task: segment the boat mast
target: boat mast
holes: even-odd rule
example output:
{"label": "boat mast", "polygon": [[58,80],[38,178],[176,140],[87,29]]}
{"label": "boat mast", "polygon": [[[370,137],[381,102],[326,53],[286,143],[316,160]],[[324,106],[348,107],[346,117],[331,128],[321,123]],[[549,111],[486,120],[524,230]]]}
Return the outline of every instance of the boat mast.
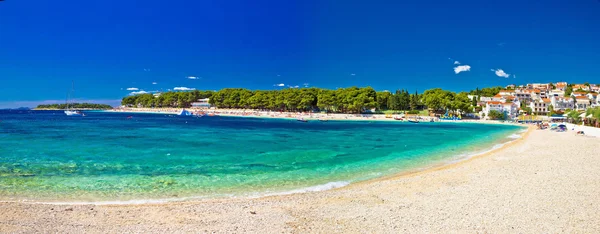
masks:
{"label": "boat mast", "polygon": [[69,111],[70,109],[69,104],[69,100],[72,95],[72,92],[74,92],[74,81],[72,81],[72,86],[70,90],[69,90],[67,94],[66,105],[66,110]]}

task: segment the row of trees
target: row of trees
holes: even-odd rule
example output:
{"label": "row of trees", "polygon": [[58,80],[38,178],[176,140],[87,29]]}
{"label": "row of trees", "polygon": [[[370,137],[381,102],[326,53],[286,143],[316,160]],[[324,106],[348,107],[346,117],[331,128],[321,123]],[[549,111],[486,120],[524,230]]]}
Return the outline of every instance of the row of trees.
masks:
{"label": "row of trees", "polygon": [[[109,105],[103,104],[83,103],[70,103],[69,102],[68,107],[74,109],[95,109],[102,110],[111,109],[113,108]],[[40,109],[67,109],[67,104],[45,104],[41,105],[39,105],[35,108]]]}
{"label": "row of trees", "polygon": [[148,107],[169,107],[186,108],[190,107],[192,102],[196,102],[198,99],[209,98],[214,94],[214,91],[203,91],[195,90],[188,92],[170,92],[162,93],[160,96],[156,97],[152,94],[141,94],[132,96],[128,96],[122,99],[121,104],[125,106]]}
{"label": "row of trees", "polygon": [[437,112],[449,110],[452,111],[456,111],[464,113],[466,112],[470,112],[476,104],[475,99],[469,99],[467,92],[456,93],[449,91],[436,88],[434,89],[426,90],[421,97],[421,101],[431,110]]}
{"label": "row of trees", "polygon": [[312,111],[317,110],[338,113],[359,113],[369,109],[388,110],[419,110],[427,107],[432,110],[438,112],[447,110],[463,112],[470,112],[476,104],[476,100],[470,100],[465,92],[457,93],[440,89],[430,89],[421,94],[416,91],[412,94],[405,90],[398,90],[394,93],[386,91],[377,92],[371,87],[360,88],[356,87],[351,87],[334,90],[315,88],[287,89],[279,90],[253,90],[238,88],[228,88],[216,91],[167,92],[160,95],[142,94],[123,98],[122,105],[133,107],[166,107],[189,108],[192,102],[202,98],[210,98],[210,105],[220,108],[258,109],[280,111]]}
{"label": "row of trees", "polygon": [[503,88],[504,87],[497,86],[496,87],[492,87],[480,89],[478,88],[474,90],[472,90],[467,94],[480,96],[487,97],[492,97],[499,93]]}

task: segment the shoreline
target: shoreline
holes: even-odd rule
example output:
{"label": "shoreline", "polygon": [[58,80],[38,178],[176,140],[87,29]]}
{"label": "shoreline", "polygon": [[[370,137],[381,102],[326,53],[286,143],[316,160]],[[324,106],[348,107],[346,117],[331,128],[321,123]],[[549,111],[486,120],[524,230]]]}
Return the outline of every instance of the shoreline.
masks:
{"label": "shoreline", "polygon": [[[348,188],[354,185],[366,183],[371,183],[410,176],[414,174],[426,173],[429,171],[439,170],[457,165],[475,158],[482,157],[504,149],[518,141],[523,140],[535,128],[533,125],[513,133],[520,136],[517,138],[513,138],[506,142],[495,144],[490,148],[486,148],[481,151],[467,152],[465,156],[460,156],[463,154],[453,155],[445,159],[417,167],[390,174],[353,182],[345,181],[330,181],[326,183],[305,187],[295,188],[290,190],[271,192],[262,192],[255,194],[250,193],[241,195],[225,194],[217,196],[200,196],[160,198],[121,200],[91,201],[40,201],[24,199],[6,200],[0,200],[0,203],[15,203],[34,204],[57,205],[134,205],[152,205],[171,204],[191,202],[203,202],[234,199],[258,199],[270,197],[291,196],[298,194],[315,193]],[[516,126],[524,127],[521,124]],[[504,139],[500,138],[497,141]]]}
{"label": "shoreline", "polygon": [[[184,109],[194,112],[203,112],[207,114],[215,114],[215,117],[221,116],[226,117],[252,118],[265,119],[274,119],[295,120],[301,118],[310,121],[319,121],[323,120],[330,121],[378,121],[401,122],[406,122],[414,117],[418,118],[420,122],[429,123],[432,119],[437,123],[466,123],[489,124],[504,124],[520,126],[528,126],[524,124],[491,120],[466,119],[458,120],[443,120],[436,117],[417,115],[394,114],[387,118],[385,114],[361,114],[325,113],[312,113],[290,112],[280,112],[234,109],[208,109],[164,108],[159,110],[148,108],[130,108],[126,109],[103,110],[100,112],[119,113],[129,113],[133,114],[137,113],[150,114],[154,114],[175,115]],[[403,116],[403,120],[394,120],[394,116]]]}
{"label": "shoreline", "polygon": [[324,191],[254,198],[234,198],[154,204],[104,205],[37,204],[14,202],[0,202],[0,224],[0,232],[174,232],[219,232],[236,233],[243,232],[266,233],[361,233],[366,231],[375,233],[428,232],[458,232],[527,233],[544,232],[595,233],[600,232],[600,215],[597,211],[600,207],[600,173],[600,155],[594,154],[600,145],[599,139],[576,136],[574,132],[561,133],[544,130],[533,130],[529,128],[522,137],[502,147],[453,164],[428,169],[420,172],[359,182],[340,188]]}

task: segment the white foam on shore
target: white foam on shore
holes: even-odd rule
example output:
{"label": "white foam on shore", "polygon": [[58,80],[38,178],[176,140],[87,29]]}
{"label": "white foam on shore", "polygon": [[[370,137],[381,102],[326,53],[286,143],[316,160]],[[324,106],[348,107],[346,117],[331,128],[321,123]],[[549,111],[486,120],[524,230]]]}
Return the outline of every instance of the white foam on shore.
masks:
{"label": "white foam on shore", "polygon": [[309,187],[298,189],[288,191],[271,193],[265,193],[260,195],[250,196],[253,198],[263,197],[274,196],[287,195],[301,193],[316,192],[329,190],[339,188],[346,186],[350,184],[350,182],[346,181],[338,181],[334,182],[330,182],[325,184]]}
{"label": "white foam on shore", "polygon": [[481,151],[470,153],[463,154],[459,155],[453,160],[448,161],[446,164],[452,164],[465,160],[481,155],[483,155],[494,151],[503,147],[508,144],[517,140],[523,137],[524,132],[528,131],[525,128],[525,131],[520,134],[512,134],[507,137],[507,138],[512,139],[512,140],[502,143],[496,144],[489,149]]}
{"label": "white foam on shore", "polygon": [[43,202],[31,200],[16,200],[0,201],[1,202],[17,202],[37,204],[56,205],[133,205],[156,204],[161,204],[173,202],[181,202],[199,200],[214,198],[214,199],[223,198],[234,198],[238,197],[255,198],[274,196],[288,195],[300,193],[316,192],[329,190],[346,186],[351,183],[347,181],[336,181],[314,186],[287,191],[277,192],[255,193],[257,194],[236,196],[232,195],[218,196],[217,197],[211,196],[202,196],[180,197],[173,198],[153,199],[123,200],[107,201],[88,201],[56,202]]}
{"label": "white foam on shore", "polygon": [[506,138],[514,139],[518,139],[522,137],[522,135],[520,134],[512,134],[510,135]]}
{"label": "white foam on shore", "polygon": [[131,205],[154,204],[160,204],[172,202],[180,202],[192,200],[199,200],[205,198],[209,198],[202,196],[197,196],[193,197],[172,198],[156,199],[148,199],[130,200],[100,201],[84,201],[46,202],[42,202],[31,200],[18,200],[0,201],[1,202],[17,202],[37,204],[58,205]]}

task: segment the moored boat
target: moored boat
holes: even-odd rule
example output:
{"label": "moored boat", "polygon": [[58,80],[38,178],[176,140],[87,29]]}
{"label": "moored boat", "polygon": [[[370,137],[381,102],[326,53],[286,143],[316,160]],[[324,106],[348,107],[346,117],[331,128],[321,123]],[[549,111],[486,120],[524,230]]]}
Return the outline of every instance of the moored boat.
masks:
{"label": "moored boat", "polygon": [[72,82],[72,87],[70,91],[68,92],[66,102],[66,110],[63,112],[68,116],[85,116],[82,112],[75,110],[71,110],[70,107],[69,103],[70,99],[73,94],[74,90],[74,82]]}

